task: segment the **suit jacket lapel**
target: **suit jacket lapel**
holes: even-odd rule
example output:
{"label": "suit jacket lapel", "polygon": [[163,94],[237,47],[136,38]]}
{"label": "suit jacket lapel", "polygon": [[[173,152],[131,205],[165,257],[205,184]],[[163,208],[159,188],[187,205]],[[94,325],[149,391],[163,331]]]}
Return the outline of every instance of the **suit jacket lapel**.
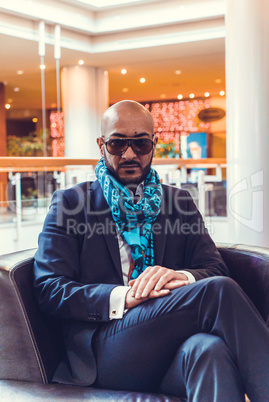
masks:
{"label": "suit jacket lapel", "polygon": [[90,190],[90,198],[91,208],[95,213],[98,220],[104,229],[103,237],[107,245],[108,249],[121,281],[122,283],[122,276],[121,263],[117,235],[116,226],[114,221],[109,207],[103,195],[103,192],[98,181],[92,183]]}

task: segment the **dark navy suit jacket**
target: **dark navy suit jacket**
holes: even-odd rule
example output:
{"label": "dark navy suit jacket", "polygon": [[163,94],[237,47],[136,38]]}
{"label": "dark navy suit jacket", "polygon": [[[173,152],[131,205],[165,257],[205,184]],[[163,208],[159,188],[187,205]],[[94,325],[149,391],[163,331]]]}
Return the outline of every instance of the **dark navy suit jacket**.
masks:
{"label": "dark navy suit jacket", "polygon": [[[63,324],[63,332],[66,354],[55,373],[54,381],[84,385],[92,385],[96,377],[96,365],[91,343],[93,335],[98,327],[109,320],[109,297],[114,286],[123,285],[120,256],[115,224],[99,183],[96,181],[92,183],[86,182],[67,190],[54,192],[52,203],[39,238],[39,245],[34,264],[34,283],[36,295],[41,310],[46,314],[60,320]],[[190,271],[197,280],[216,275],[230,275],[205,227],[202,218],[190,196],[186,191],[163,185],[163,198],[161,211],[152,227],[154,239],[155,264],[177,270],[182,269]]]}

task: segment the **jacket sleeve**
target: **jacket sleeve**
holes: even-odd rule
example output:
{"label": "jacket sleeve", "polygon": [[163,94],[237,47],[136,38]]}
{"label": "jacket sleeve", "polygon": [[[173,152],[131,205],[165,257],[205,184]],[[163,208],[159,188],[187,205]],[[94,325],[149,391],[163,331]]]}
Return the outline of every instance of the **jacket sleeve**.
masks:
{"label": "jacket sleeve", "polygon": [[230,276],[230,273],[207,230],[201,215],[194,203],[192,198],[186,190],[186,202],[183,215],[183,224],[188,232],[187,236],[185,238],[185,257],[184,259],[185,265],[183,269],[192,273],[196,280],[198,280],[213,276]]}
{"label": "jacket sleeve", "polygon": [[[51,206],[44,223],[43,229],[39,236],[39,243],[35,258],[33,271],[35,292],[41,311],[48,315],[56,318],[97,322],[109,320],[109,299],[112,289],[118,285],[101,283],[97,284],[86,284],[80,283],[80,258],[81,242],[78,236],[68,229],[68,218],[77,219],[78,222],[86,222],[83,218],[83,197],[77,194],[76,205],[70,205],[64,192],[58,191],[53,194]],[[80,199],[79,204],[77,200]]]}

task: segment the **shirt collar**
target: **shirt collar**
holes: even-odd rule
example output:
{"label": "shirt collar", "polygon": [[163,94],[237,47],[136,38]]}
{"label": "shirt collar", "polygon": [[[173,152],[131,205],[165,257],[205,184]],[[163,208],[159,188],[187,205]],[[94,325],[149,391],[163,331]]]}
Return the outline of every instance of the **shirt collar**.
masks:
{"label": "shirt collar", "polygon": [[[136,189],[135,196],[139,196],[140,200],[143,196],[144,190],[144,181],[142,182],[138,185]],[[131,199],[132,199],[133,202],[134,200],[134,193],[130,190],[128,189],[129,194]]]}

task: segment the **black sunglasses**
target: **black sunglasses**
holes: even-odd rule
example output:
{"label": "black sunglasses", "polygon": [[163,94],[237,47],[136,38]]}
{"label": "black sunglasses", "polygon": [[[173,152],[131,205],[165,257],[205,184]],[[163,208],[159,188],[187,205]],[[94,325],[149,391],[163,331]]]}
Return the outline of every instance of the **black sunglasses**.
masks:
{"label": "black sunglasses", "polygon": [[138,155],[145,155],[151,152],[153,148],[154,143],[151,139],[145,138],[133,138],[129,139],[117,138],[112,138],[105,141],[105,145],[107,150],[110,154],[119,156],[123,154],[127,151],[128,147],[131,146],[132,150]]}

